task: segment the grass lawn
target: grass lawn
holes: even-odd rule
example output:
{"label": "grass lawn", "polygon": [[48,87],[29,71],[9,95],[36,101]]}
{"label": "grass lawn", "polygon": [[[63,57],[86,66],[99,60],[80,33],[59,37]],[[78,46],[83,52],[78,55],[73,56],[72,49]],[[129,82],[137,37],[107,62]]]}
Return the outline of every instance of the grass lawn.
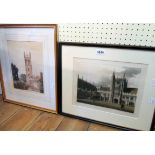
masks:
{"label": "grass lawn", "polygon": [[121,108],[121,105],[114,103],[108,103],[101,101],[86,99],[78,99],[77,102],[85,103],[88,104],[98,106],[109,108],[110,108],[123,111],[127,112],[134,113],[134,108],[136,107],[130,106],[126,106],[125,104],[123,108]]}

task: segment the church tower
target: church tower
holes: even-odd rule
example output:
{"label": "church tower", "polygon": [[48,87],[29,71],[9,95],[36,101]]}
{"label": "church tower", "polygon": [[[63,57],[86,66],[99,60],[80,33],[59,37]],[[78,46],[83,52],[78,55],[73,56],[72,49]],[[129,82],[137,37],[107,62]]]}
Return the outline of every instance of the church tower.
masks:
{"label": "church tower", "polygon": [[113,72],[112,76],[111,89],[111,102],[114,102],[115,90],[115,80],[116,82],[115,72]]}
{"label": "church tower", "polygon": [[29,84],[31,77],[32,79],[32,68],[31,57],[31,53],[30,52],[26,53],[28,52],[24,52],[25,68],[26,72],[26,80]]}

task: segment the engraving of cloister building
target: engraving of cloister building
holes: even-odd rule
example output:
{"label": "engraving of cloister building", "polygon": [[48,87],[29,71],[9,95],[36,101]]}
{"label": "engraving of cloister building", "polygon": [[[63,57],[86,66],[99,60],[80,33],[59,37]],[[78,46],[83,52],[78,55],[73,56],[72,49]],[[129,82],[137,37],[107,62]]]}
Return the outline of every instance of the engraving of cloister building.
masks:
{"label": "engraving of cloister building", "polygon": [[118,77],[117,74],[118,73],[113,72],[111,76],[111,79],[110,86],[105,84],[106,85],[102,84],[98,86],[87,81],[82,78],[78,75],[77,86],[77,102],[80,102],[93,105],[111,108],[114,109],[120,110],[133,113],[134,112],[135,104],[136,104],[138,88],[134,88],[128,87],[128,81],[125,73]]}

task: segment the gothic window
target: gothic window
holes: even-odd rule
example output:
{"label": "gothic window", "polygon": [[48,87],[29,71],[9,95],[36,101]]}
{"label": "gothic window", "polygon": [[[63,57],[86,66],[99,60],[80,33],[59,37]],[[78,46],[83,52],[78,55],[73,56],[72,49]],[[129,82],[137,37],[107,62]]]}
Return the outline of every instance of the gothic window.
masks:
{"label": "gothic window", "polygon": [[114,99],[114,103],[118,103],[118,99]]}

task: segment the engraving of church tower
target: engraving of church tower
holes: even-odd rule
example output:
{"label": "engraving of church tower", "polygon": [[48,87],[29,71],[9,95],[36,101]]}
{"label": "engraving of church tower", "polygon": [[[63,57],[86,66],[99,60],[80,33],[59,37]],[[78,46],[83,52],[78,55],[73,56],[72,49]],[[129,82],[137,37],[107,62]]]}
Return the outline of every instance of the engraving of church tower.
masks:
{"label": "engraving of church tower", "polygon": [[25,65],[26,75],[26,82],[29,83],[30,83],[30,81],[32,78],[32,66],[31,57],[31,53],[30,52],[26,53],[28,52],[24,52]]}

